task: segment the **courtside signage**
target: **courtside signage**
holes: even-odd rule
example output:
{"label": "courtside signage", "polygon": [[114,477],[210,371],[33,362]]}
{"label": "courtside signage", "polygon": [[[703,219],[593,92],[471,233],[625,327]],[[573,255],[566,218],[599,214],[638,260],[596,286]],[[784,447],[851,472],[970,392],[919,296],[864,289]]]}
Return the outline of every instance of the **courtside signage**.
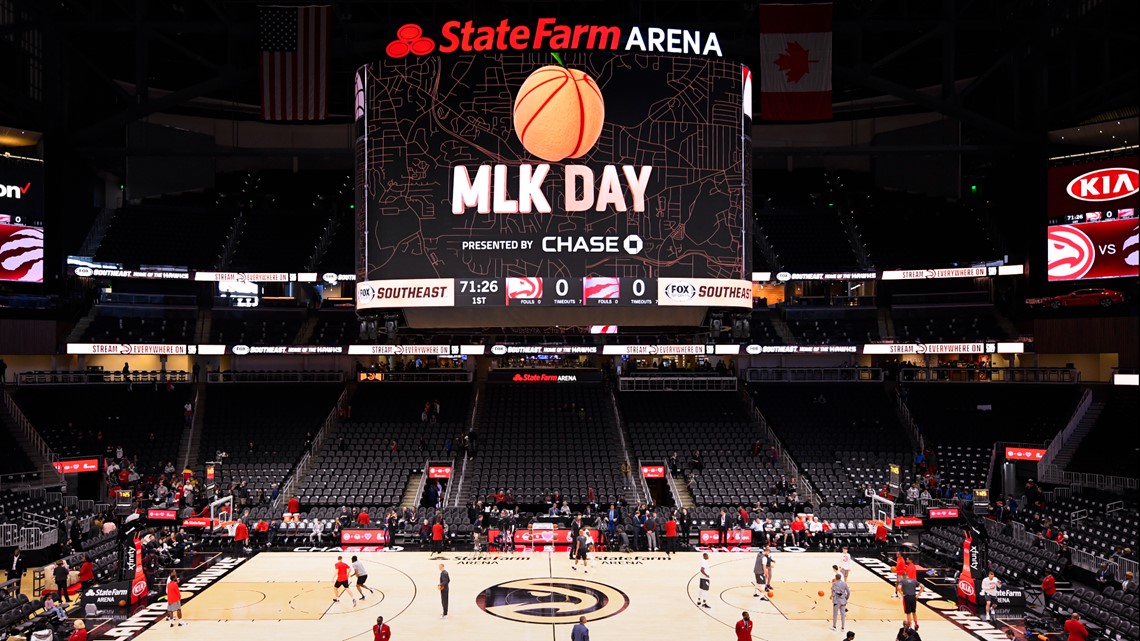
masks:
{"label": "courtside signage", "polygon": [[643,478],[665,478],[665,467],[659,465],[657,466],[642,466],[641,469]]}
{"label": "courtside signage", "polygon": [[73,474],[77,473],[99,471],[100,465],[98,458],[90,458],[88,459],[73,459],[54,462],[53,465],[57,471],[62,474]]}
{"label": "courtside signage", "polygon": [[1005,456],[1007,460],[1024,461],[1041,461],[1047,450],[1039,448],[1013,447],[1006,447]]}
{"label": "courtside signage", "polygon": [[953,508],[929,508],[927,516],[931,519],[955,519],[959,518],[959,509],[955,507]]}

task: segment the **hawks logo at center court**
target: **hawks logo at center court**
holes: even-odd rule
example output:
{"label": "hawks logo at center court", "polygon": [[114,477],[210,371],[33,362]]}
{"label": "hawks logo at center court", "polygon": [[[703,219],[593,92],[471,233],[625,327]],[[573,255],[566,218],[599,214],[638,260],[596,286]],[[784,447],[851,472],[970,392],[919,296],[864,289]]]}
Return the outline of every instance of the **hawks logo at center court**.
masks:
{"label": "hawks logo at center court", "polygon": [[571,578],[533,578],[514,580],[489,587],[481,592],[476,600],[478,606],[489,614],[516,622],[543,624],[576,624],[580,616],[587,615],[593,621],[610,617],[620,613],[629,606],[629,599],[627,595],[614,587],[599,583]]}

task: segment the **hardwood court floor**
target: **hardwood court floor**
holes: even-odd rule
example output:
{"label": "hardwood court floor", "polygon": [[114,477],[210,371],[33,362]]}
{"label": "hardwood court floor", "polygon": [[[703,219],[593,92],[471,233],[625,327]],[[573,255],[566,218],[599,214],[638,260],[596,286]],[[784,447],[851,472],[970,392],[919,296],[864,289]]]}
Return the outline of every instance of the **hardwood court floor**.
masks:
{"label": "hardwood court floor", "polygon": [[[753,597],[752,574],[755,553],[710,553],[712,610],[696,607],[699,553],[599,554],[588,575],[572,569],[566,553],[495,554],[447,553],[444,562],[451,577],[449,618],[441,621],[437,562],[422,552],[357,553],[370,570],[368,584],[378,591],[354,606],[346,596],[338,604],[331,601],[336,552],[261,553],[203,591],[185,599],[183,611],[189,626],[170,628],[163,620],[137,638],[145,641],[235,638],[245,641],[278,641],[283,638],[329,641],[371,641],[371,626],[381,614],[397,639],[447,639],[500,638],[515,641],[559,641],[569,639],[571,624],[550,624],[551,616],[573,622],[585,608],[592,639],[667,638],[703,640],[734,639],[733,625],[747,609],[755,623],[753,638],[763,641],[839,641],[843,635],[830,631],[831,603],[816,592],[829,589],[831,565],[839,561],[836,553],[775,553],[774,598],[769,602]],[[846,627],[863,640],[893,639],[902,619],[900,601],[890,598],[893,586],[858,564],[850,572],[851,599]],[[965,641],[974,638],[924,605],[918,606],[922,637],[942,641]],[[932,606],[949,607],[945,601],[931,601]],[[342,553],[347,563],[353,553]]]}

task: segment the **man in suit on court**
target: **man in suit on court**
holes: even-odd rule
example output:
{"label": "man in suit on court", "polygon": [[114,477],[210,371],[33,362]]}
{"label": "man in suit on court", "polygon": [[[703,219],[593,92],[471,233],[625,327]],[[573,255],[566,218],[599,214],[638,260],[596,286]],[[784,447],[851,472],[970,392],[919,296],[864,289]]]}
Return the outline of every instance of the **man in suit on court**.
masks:
{"label": "man in suit on court", "polygon": [[588,618],[584,615],[579,617],[579,622],[572,627],[571,637],[571,641],[589,641],[589,631],[585,624]]}
{"label": "man in suit on court", "polygon": [[446,619],[448,614],[449,596],[449,588],[450,578],[448,573],[445,568],[445,565],[441,563],[438,567],[440,571],[440,575],[438,587],[440,592],[442,609],[441,619]]}

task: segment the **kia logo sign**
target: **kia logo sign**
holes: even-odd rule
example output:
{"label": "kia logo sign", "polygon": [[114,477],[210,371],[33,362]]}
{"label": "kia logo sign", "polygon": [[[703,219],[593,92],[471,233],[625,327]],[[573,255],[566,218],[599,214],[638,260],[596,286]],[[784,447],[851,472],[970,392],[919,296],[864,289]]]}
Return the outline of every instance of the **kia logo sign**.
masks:
{"label": "kia logo sign", "polygon": [[958,589],[960,593],[967,597],[972,597],[974,594],[974,587],[972,579],[963,578],[958,581]]}
{"label": "kia logo sign", "polygon": [[138,581],[132,585],[132,589],[131,592],[133,597],[139,598],[143,596],[147,590],[147,585],[145,581]]}
{"label": "kia logo sign", "polygon": [[697,293],[697,288],[690,283],[683,281],[678,281],[668,284],[665,288],[666,295],[671,299],[677,301],[687,301],[693,299]]}
{"label": "kia logo sign", "polygon": [[1070,197],[1079,200],[1091,202],[1101,202],[1114,200],[1126,197],[1137,193],[1140,182],[1140,173],[1137,169],[1117,167],[1094,170],[1078,176],[1068,183],[1066,191]]}

